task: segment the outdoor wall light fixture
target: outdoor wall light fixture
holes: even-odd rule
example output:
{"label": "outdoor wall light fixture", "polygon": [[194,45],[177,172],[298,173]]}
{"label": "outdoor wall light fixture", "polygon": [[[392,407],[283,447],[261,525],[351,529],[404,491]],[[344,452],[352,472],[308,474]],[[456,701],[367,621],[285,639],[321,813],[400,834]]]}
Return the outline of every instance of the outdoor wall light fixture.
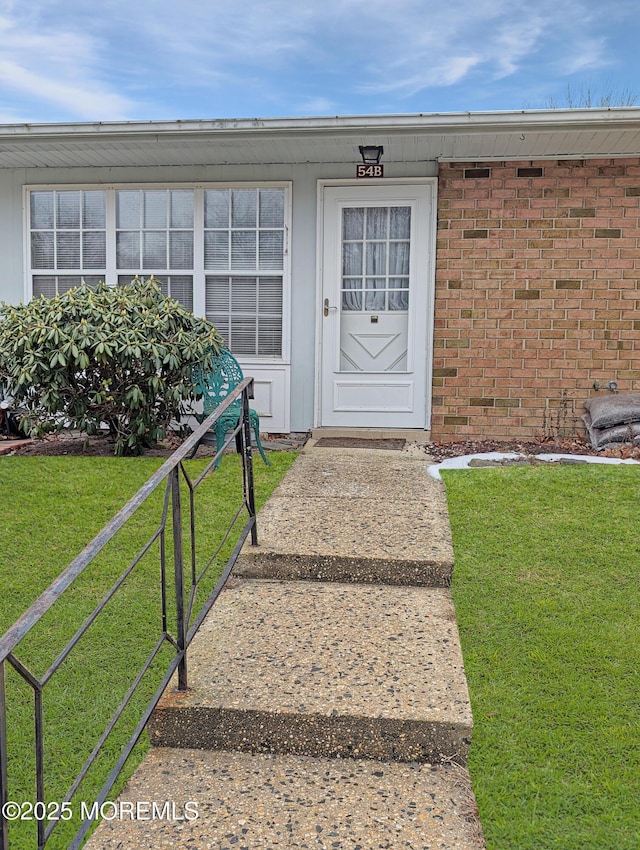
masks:
{"label": "outdoor wall light fixture", "polygon": [[383,146],[369,145],[360,145],[359,150],[362,157],[363,163],[370,165],[371,164],[378,165],[384,152]]}

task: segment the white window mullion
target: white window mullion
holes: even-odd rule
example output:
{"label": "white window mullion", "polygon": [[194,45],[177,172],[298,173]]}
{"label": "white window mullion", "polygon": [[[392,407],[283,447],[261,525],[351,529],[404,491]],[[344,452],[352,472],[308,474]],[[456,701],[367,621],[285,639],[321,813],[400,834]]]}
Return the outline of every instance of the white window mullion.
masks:
{"label": "white window mullion", "polygon": [[204,317],[206,313],[206,279],[204,267],[204,190],[197,186],[194,191],[194,263],[193,286],[193,311],[196,316]]}
{"label": "white window mullion", "polygon": [[115,286],[117,282],[116,247],[116,194],[115,189],[110,188],[106,190],[106,258],[107,262],[106,269],[106,282],[110,285]]}

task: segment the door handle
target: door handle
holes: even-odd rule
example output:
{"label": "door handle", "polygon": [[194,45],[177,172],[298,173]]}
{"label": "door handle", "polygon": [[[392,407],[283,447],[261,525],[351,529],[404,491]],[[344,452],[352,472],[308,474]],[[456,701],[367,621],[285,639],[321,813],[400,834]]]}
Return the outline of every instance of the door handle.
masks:
{"label": "door handle", "polygon": [[337,310],[337,307],[333,306],[330,306],[328,297],[324,299],[323,313],[324,317],[328,317],[329,315],[330,310]]}

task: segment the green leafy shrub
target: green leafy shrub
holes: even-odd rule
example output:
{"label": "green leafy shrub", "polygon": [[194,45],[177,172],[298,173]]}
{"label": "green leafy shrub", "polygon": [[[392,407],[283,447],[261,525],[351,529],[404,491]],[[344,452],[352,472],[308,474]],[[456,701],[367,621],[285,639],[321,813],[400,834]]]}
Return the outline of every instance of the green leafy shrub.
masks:
{"label": "green leafy shrub", "polygon": [[0,380],[17,405],[27,410],[20,426],[27,435],[39,437],[57,428],[72,427],[92,435],[106,422],[115,443],[115,455],[138,454],[164,437],[171,421],[178,418],[185,402],[196,399],[190,375],[192,366],[220,350],[222,339],[211,323],[197,318],[172,299],[164,297],[156,281],[136,279],[126,286],[112,287],[102,283],[93,289],[84,285],[52,298],[40,297],[18,307],[0,303]]}

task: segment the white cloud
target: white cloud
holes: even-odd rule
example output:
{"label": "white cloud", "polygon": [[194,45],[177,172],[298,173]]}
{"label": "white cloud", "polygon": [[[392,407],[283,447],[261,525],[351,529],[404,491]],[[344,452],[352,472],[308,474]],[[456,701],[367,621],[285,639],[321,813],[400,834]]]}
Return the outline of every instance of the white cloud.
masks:
{"label": "white cloud", "polygon": [[340,111],[339,107],[333,99],[320,96],[318,97],[303,100],[298,103],[295,110],[298,114],[307,115],[337,115]]}
{"label": "white cloud", "polygon": [[491,50],[495,52],[495,73],[498,78],[508,76],[517,72],[520,64],[540,46],[544,39],[546,27],[550,22],[545,20],[542,16],[535,13],[525,19],[507,20],[498,29],[492,41]]}
{"label": "white cloud", "polygon": [[406,14],[398,21],[387,12],[384,22],[384,40],[391,50],[385,50],[381,42],[372,52],[376,59],[369,62],[371,79],[362,90],[368,92],[395,92],[400,95],[410,96],[423,89],[459,84],[473,72],[482,72],[489,82],[517,74],[545,54],[563,62],[565,73],[600,65],[607,44],[602,37],[590,37],[589,32],[596,22],[590,11],[589,0],[573,0],[559,5],[555,0],[540,0],[535,4],[502,0],[464,0],[456,5],[455,12],[445,3],[434,5],[405,1],[399,9]]}
{"label": "white cloud", "polygon": [[462,81],[469,71],[481,61],[479,56],[461,56],[452,57],[442,64],[424,68],[420,72],[408,77],[393,77],[387,82],[376,82],[359,86],[357,90],[365,94],[384,93],[397,93],[403,96],[416,94],[427,88],[441,86],[449,86]]}
{"label": "white cloud", "polygon": [[559,57],[558,65],[562,75],[568,75],[585,71],[609,66],[612,60],[608,58],[606,49],[607,45],[606,40],[602,37],[596,37],[583,39],[579,46],[568,50],[563,56]]}
{"label": "white cloud", "polygon": [[133,105],[132,101],[119,93],[114,85],[109,85],[101,79],[99,46],[92,37],[60,27],[29,29],[30,16],[23,20],[17,12],[13,18],[6,14],[14,9],[13,3],[4,3],[5,14],[0,17],[0,89],[3,101],[13,96],[24,99],[25,97],[40,103],[42,108],[51,107],[75,119],[121,119],[130,113]]}
{"label": "white cloud", "polygon": [[100,115],[112,118],[122,117],[130,106],[129,102],[115,93],[100,90],[96,87],[80,87],[72,82],[62,82],[41,73],[34,73],[13,62],[0,60],[0,85],[29,96],[35,96],[39,99],[58,106],[81,118],[96,119],[99,110]]}

